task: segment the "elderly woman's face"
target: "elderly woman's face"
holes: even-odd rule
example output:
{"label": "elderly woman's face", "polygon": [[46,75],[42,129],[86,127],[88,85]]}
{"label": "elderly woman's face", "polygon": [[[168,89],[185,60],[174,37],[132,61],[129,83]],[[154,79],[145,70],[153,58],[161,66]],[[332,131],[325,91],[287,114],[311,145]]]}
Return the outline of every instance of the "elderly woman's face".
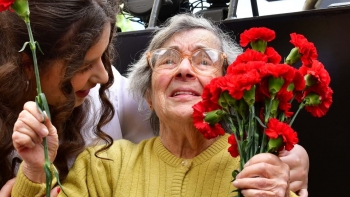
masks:
{"label": "elderly woman's face", "polygon": [[[194,71],[188,58],[184,58],[179,64],[177,70],[170,72],[165,71],[153,72],[152,77],[152,87],[149,100],[161,121],[173,120],[175,118],[180,118],[183,120],[192,121],[191,117],[193,112],[192,106],[201,100],[201,94],[205,85],[209,83],[211,79],[222,75],[222,71],[220,68],[215,72],[204,75],[198,74]],[[184,56],[190,55],[195,51],[202,48],[210,48],[220,50],[219,41],[217,37],[209,31],[202,29],[194,29],[192,30],[184,31],[176,34],[163,45],[162,48],[172,48],[177,50]]]}

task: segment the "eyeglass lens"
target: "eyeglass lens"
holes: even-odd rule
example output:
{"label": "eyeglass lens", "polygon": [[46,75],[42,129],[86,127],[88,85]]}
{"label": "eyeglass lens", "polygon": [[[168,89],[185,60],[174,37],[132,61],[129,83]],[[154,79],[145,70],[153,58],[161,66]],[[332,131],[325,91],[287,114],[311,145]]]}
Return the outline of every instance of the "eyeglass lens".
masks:
{"label": "eyeglass lens", "polygon": [[[222,62],[222,58],[220,52],[213,49],[201,49],[194,52],[192,56],[188,57],[193,66],[197,71],[204,72],[214,72],[221,66]],[[181,53],[176,50],[172,49],[159,49],[155,51],[151,54],[150,63],[154,70],[162,70],[164,69],[171,70],[175,68],[182,63],[183,57]]]}

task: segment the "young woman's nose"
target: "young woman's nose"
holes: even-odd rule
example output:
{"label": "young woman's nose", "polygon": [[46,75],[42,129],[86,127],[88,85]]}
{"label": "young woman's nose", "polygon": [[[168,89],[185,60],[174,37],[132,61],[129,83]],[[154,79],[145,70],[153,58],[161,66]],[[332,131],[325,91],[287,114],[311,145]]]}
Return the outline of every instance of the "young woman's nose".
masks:
{"label": "young woman's nose", "polygon": [[94,83],[96,84],[98,83],[103,84],[107,83],[109,78],[108,73],[105,68],[103,63],[101,59],[100,62],[99,60],[96,66],[95,64],[95,68],[90,80]]}

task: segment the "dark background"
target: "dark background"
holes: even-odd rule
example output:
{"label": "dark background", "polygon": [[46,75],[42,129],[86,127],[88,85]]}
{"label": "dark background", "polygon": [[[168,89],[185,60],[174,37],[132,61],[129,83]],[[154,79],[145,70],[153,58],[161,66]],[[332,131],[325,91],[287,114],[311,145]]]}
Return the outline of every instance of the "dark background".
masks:
{"label": "dark background", "polygon": [[[299,114],[293,126],[298,133],[300,143],[307,151],[310,158],[309,187],[309,196],[349,196],[350,180],[349,182],[350,173],[348,169],[350,165],[349,140],[350,136],[349,132],[350,122],[350,104],[349,100],[350,84],[350,7],[343,7],[337,8],[315,10],[270,16],[265,16],[231,20],[222,22],[221,27],[225,30],[231,33],[233,38],[239,38],[240,33],[249,28],[263,26],[275,30],[276,34],[276,39],[270,43],[283,57],[286,57],[293,46],[289,42],[290,38],[289,34],[295,32],[303,35],[317,47],[319,58],[329,72],[331,77],[331,83],[330,85],[334,92],[333,97],[333,104],[325,117],[319,118],[313,117],[304,110]],[[114,64],[121,73],[124,73],[127,65],[136,60],[148,44],[151,36],[151,30],[144,30],[140,31],[119,33],[116,44],[119,57]]]}

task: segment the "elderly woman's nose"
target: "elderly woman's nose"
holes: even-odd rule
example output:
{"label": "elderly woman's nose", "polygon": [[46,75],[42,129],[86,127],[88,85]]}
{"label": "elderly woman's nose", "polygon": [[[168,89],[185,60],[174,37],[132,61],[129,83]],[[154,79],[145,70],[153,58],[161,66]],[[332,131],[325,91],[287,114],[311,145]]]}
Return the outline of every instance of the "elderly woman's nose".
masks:
{"label": "elderly woman's nose", "polygon": [[191,67],[191,63],[189,59],[188,58],[184,58],[180,63],[178,67],[178,69],[176,75],[177,77],[186,78],[194,78],[195,74],[192,65]]}

